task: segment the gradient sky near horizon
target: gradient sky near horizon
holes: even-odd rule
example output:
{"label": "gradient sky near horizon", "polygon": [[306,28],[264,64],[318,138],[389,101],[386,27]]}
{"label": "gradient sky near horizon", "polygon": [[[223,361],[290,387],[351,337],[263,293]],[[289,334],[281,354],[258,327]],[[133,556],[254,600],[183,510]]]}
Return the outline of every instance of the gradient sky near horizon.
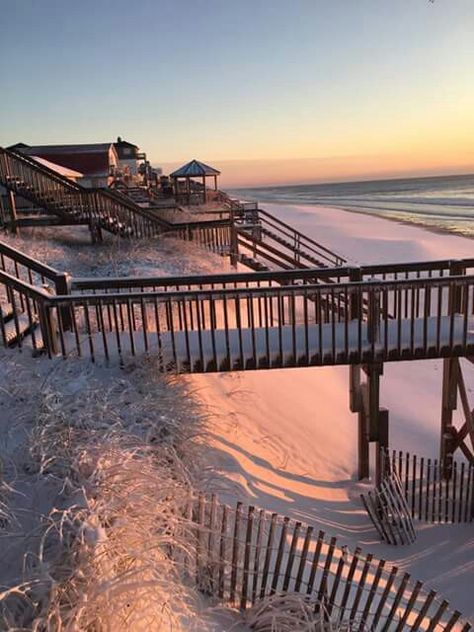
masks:
{"label": "gradient sky near horizon", "polygon": [[474,0],[277,0],[75,0],[0,0],[0,146],[22,141],[31,144],[102,142],[121,136],[138,144],[155,165],[174,166],[195,157],[223,169],[223,184],[229,186],[474,172]]}

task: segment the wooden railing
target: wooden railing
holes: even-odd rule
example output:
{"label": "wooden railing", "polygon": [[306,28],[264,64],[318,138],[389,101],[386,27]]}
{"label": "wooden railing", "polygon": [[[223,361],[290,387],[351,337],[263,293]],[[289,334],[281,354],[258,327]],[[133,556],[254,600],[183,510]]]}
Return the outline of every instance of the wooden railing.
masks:
{"label": "wooden railing", "polygon": [[189,504],[187,514],[195,540],[194,554],[182,550],[174,552],[176,564],[205,593],[244,610],[273,595],[299,595],[310,603],[329,629],[348,629],[352,630],[404,632],[413,631],[447,632],[451,630],[466,632],[472,628],[458,611],[451,609],[447,601],[400,569],[357,548],[352,551],[322,531],[294,520],[238,503],[235,510],[218,502],[215,497],[208,499],[202,496]]}
{"label": "wooden railing", "polygon": [[[55,320],[58,343],[49,352],[66,355],[71,352],[89,356],[110,358],[147,351],[158,352],[162,357],[164,367],[180,372],[241,370],[245,369],[342,364],[361,364],[367,362],[470,355],[474,355],[474,276],[343,284],[225,289],[218,290],[121,292],[48,297],[48,309]],[[74,335],[70,335],[64,320],[66,314]],[[369,306],[368,316],[362,309],[364,302]],[[9,277],[2,277],[5,286],[9,285]],[[350,310],[337,308],[343,302]],[[21,292],[17,284],[13,290]]]}
{"label": "wooden railing", "polygon": [[22,280],[31,285],[52,291],[56,294],[70,294],[70,277],[68,273],[62,272],[55,269],[5,243],[0,241],[0,270],[6,272],[19,280]]}
{"label": "wooden railing", "polygon": [[238,235],[237,245],[255,257],[284,269],[312,267],[341,266],[347,262],[344,258],[294,228],[268,212],[259,208],[258,203],[243,203],[225,196],[225,205],[229,210],[232,219],[236,226]]}
{"label": "wooden railing", "polygon": [[74,223],[88,223],[122,236],[151,237],[170,227],[158,218],[148,214],[137,205],[104,189],[86,189],[62,176],[28,156],[21,153],[0,148],[0,183],[17,194],[30,200],[50,212]]}
{"label": "wooden railing", "polygon": [[180,290],[189,290],[266,287],[313,285],[317,283],[327,284],[354,281],[383,281],[440,278],[455,274],[474,274],[474,259],[462,259],[460,260],[445,260],[411,263],[396,263],[362,266],[345,266],[331,269],[323,268],[302,269],[255,272],[196,275],[165,277],[141,277],[73,278],[72,289],[78,291],[96,290],[115,291],[138,289],[142,291],[151,290],[165,291],[169,289]]}
{"label": "wooden railing", "polygon": [[[48,288],[47,305],[55,324],[50,328],[58,343],[49,350],[52,355],[60,349],[105,358],[154,349],[163,353],[163,363],[179,371],[208,371],[320,364],[359,364],[363,362],[451,356],[474,355],[474,275],[452,275],[456,272],[471,271],[473,260],[431,262],[406,265],[403,271],[398,264],[366,267],[198,276],[103,279],[73,279],[0,242],[0,269],[4,271],[1,302],[26,307],[30,288]],[[228,245],[211,234],[209,247],[224,248]],[[390,279],[399,275],[415,274],[414,278]],[[18,283],[10,288],[11,277]],[[20,284],[25,283],[24,297]]]}
{"label": "wooden railing", "polygon": [[21,280],[15,276],[0,270],[0,336],[4,346],[10,346],[10,335],[14,335],[17,348],[21,351],[24,345],[24,334],[28,333],[28,346],[35,352],[46,351],[50,358],[58,352],[56,344],[58,330],[53,311],[61,318],[61,328],[70,327],[69,312],[55,309],[50,302],[51,295],[46,289],[40,288]]}

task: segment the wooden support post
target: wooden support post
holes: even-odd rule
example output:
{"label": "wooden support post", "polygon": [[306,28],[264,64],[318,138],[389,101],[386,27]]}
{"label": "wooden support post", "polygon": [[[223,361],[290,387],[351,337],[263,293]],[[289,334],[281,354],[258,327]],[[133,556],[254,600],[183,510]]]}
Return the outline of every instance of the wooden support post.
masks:
{"label": "wooden support post", "polygon": [[44,343],[49,357],[57,354],[59,346],[58,343],[57,328],[57,324],[53,309],[51,306],[46,303],[41,303],[38,312],[41,330]]}
{"label": "wooden support post", "polygon": [[[375,441],[378,454],[381,447],[388,448],[388,411],[380,408],[380,378],[383,373],[383,363],[374,363],[363,366],[362,368],[367,377],[367,381],[361,384],[361,366],[354,365],[350,367],[350,406],[352,411],[358,413],[358,476],[359,480],[370,477],[370,443]],[[380,457],[376,456],[376,479],[381,478],[382,473]]]}
{"label": "wooden support post", "polygon": [[358,414],[358,480],[369,478],[370,474],[370,459],[369,446],[368,423],[367,415],[366,415],[365,410],[361,410]]}
{"label": "wooden support post", "polygon": [[239,250],[238,241],[238,235],[236,226],[235,221],[235,214],[233,206],[231,204],[229,220],[230,218],[230,257],[231,265],[235,268],[237,267],[239,255],[238,248]]}
{"label": "wooden support post", "polygon": [[383,364],[379,363],[372,363],[374,364],[364,365],[363,369],[367,376],[368,396],[367,409],[369,424],[369,441],[378,441],[379,433],[379,419],[380,397],[380,378],[383,373]]}
{"label": "wooden support post", "polygon": [[[56,276],[55,285],[56,295],[62,296],[71,294],[71,276],[67,273],[61,273]],[[60,307],[59,312],[60,314],[61,326],[64,331],[72,331],[72,326],[71,309],[68,307]]]}
{"label": "wooden support post", "polygon": [[1,223],[4,228],[8,225],[7,213],[7,209],[5,209],[4,201],[4,197],[1,192],[1,189],[0,191],[0,225]]}
{"label": "wooden support post", "polygon": [[375,473],[376,485],[380,485],[384,477],[386,465],[385,459],[382,456],[388,448],[389,444],[389,412],[386,408],[379,409],[378,438],[376,444],[376,454]]}
{"label": "wooden support post", "polygon": [[[368,424],[366,405],[367,395],[367,384],[361,385],[361,365],[351,365],[349,377],[350,391],[350,411],[358,413],[358,476],[359,480],[369,477],[370,471],[370,464]],[[348,307],[350,320],[356,320],[362,317],[361,310],[361,293],[355,288],[350,293],[349,305]],[[360,268],[354,267],[349,270],[349,280],[354,283],[362,281],[362,272]]]}
{"label": "wooden support post", "polygon": [[445,358],[443,363],[442,401],[441,424],[440,453],[440,460],[443,471],[444,478],[447,479],[451,476],[455,438],[455,430],[453,424],[453,412],[457,407],[457,388],[458,380],[459,362],[457,358]]}
{"label": "wooden support post", "polygon": [[13,191],[9,190],[7,191],[8,197],[8,204],[9,208],[10,220],[11,232],[16,235],[18,234],[17,214],[15,194]]}
{"label": "wooden support post", "polygon": [[[445,479],[449,479],[452,471],[453,455],[455,449],[456,439],[456,430],[453,425],[453,412],[457,407],[457,397],[460,366],[458,358],[445,358],[443,362],[442,400],[441,423],[440,454],[440,463],[443,470],[443,475]],[[454,314],[460,311],[461,307],[462,298],[460,289],[453,286],[450,290],[449,301],[449,314]],[[453,260],[450,264],[450,276],[455,276],[465,274],[465,269],[461,263]]]}
{"label": "wooden support post", "polygon": [[360,365],[350,365],[349,370],[349,387],[350,391],[349,402],[351,412],[360,412],[362,404],[361,399],[361,376],[360,378],[361,369]]}
{"label": "wooden support post", "polygon": [[102,229],[99,225],[96,220],[92,220],[89,224],[89,228],[91,236],[91,240],[93,244],[99,244],[103,243],[103,236]]}

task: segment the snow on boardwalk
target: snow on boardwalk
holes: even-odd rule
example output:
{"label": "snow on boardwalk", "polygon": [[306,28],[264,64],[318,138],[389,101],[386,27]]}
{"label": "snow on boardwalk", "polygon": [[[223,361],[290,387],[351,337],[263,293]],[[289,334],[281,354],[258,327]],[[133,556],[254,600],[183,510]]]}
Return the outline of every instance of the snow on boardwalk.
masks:
{"label": "snow on boardwalk", "polygon": [[[109,333],[82,334],[79,340],[79,347],[82,355],[115,359],[119,356],[133,355],[147,351],[160,354],[164,366],[180,373],[226,371],[265,368],[278,368],[296,366],[318,366],[376,361],[391,361],[440,357],[452,355],[474,355],[474,317],[467,318],[457,315],[452,318],[448,316],[440,318],[393,320],[381,323],[376,339],[370,342],[367,322],[356,320],[334,323],[258,328],[226,329],[209,329],[197,331],[158,332],[152,331],[124,331]],[[71,334],[65,337],[66,353],[78,348],[76,338]]]}

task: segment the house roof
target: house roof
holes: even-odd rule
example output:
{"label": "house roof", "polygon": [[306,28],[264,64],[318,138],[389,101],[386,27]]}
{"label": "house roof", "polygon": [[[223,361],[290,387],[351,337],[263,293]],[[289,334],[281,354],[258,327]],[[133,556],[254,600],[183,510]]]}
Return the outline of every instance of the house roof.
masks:
{"label": "house roof", "polygon": [[113,143],[115,149],[119,158],[122,159],[137,159],[139,150],[138,146],[132,143],[125,141],[118,137],[117,142]]}
{"label": "house roof", "polygon": [[84,173],[67,168],[57,164],[45,159],[38,156],[31,156],[31,158],[48,168],[67,178],[81,178]]}
{"label": "house roof", "polygon": [[35,146],[20,150],[28,155],[35,156],[51,162],[67,169],[79,172],[85,176],[99,177],[108,176],[110,169],[110,160],[109,156],[111,148],[116,153],[112,143],[103,143],[99,144],[69,145],[57,145]]}
{"label": "house roof", "polygon": [[189,162],[181,167],[169,175],[172,177],[200,177],[205,176],[220,175],[220,171],[197,160],[194,159]]}
{"label": "house roof", "polygon": [[22,142],[19,142],[6,148],[9,150],[18,150],[25,149],[29,147],[28,145]]}
{"label": "house roof", "polygon": [[124,140],[120,137],[118,137],[116,142],[112,144],[117,147],[121,146],[125,146],[132,147],[138,149],[138,146],[134,144]]}

